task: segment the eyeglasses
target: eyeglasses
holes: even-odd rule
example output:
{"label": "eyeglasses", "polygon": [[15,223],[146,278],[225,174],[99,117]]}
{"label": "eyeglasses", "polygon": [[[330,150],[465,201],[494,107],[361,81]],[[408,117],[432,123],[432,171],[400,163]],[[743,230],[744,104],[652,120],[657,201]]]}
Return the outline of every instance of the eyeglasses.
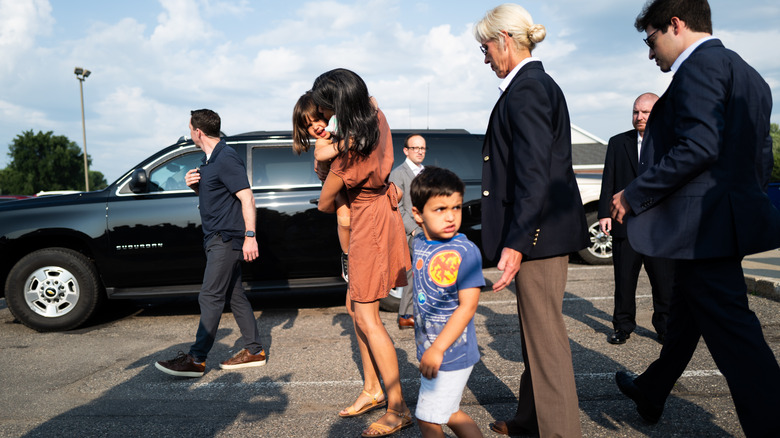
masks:
{"label": "eyeglasses", "polygon": [[652,50],[654,50],[655,43],[654,39],[652,42],[651,40],[656,33],[661,29],[659,28],[658,28],[646,38],[644,39],[643,40],[648,47]]}
{"label": "eyeglasses", "polygon": [[424,152],[426,151],[426,147],[406,147],[406,148],[418,153],[420,152]]}
{"label": "eyeglasses", "polygon": [[[487,55],[488,49],[488,47],[484,44],[483,44],[479,47],[483,55]],[[513,34],[508,32],[506,32],[506,35],[511,38],[513,37]]]}

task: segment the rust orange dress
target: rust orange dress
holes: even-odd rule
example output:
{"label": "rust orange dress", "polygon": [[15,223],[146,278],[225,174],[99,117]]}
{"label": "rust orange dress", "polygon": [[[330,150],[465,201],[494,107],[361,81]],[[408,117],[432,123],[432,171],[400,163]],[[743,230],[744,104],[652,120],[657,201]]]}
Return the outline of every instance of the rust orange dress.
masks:
{"label": "rust orange dress", "polygon": [[388,181],[393,164],[393,152],[390,128],[384,115],[380,109],[378,116],[380,134],[378,144],[368,157],[362,157],[349,150],[347,154],[341,154],[332,161],[330,171],[342,179],[345,185],[351,214],[349,252],[349,295],[352,300],[358,302],[371,302],[387,296],[391,288],[407,285],[406,270],[411,268],[409,251],[402,220],[398,207],[397,193],[394,185]]}

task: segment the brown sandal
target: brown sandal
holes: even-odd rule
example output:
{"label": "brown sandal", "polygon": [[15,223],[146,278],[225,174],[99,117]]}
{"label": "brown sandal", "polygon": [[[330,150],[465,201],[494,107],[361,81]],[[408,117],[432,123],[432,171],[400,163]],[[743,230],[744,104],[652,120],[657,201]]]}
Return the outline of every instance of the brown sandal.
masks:
{"label": "brown sandal", "polygon": [[[394,427],[387,426],[376,422],[372,423],[367,430],[364,431],[361,436],[364,438],[372,438],[388,436],[403,429],[412,425],[413,421],[411,416],[411,412],[403,413],[388,408],[386,413],[391,413],[401,418],[402,422],[398,425]],[[377,432],[376,434],[368,434],[372,431]]]}
{"label": "brown sandal", "polygon": [[386,406],[387,402],[386,399],[380,401],[379,397],[385,394],[381,390],[377,394],[373,395],[364,390],[361,392],[371,398],[371,402],[364,405],[359,409],[355,409],[352,405],[346,408],[347,414],[343,414],[339,411],[339,417],[344,418],[348,418],[358,416],[368,412],[375,409]]}

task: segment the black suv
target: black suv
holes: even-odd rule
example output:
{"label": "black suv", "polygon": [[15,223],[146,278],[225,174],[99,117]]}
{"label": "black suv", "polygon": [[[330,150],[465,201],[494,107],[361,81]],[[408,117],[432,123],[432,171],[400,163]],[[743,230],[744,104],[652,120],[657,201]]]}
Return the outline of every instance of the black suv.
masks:
{"label": "black suv", "polygon": [[[27,326],[40,331],[66,330],[79,326],[95,313],[103,299],[198,294],[205,264],[197,196],[185,185],[184,176],[187,171],[198,166],[204,154],[191,142],[183,139],[145,160],[102,191],[30,199],[0,204],[0,284],[4,284],[7,304],[14,316]],[[248,291],[275,289],[345,287],[340,275],[339,254],[335,216],[319,212],[316,205],[321,185],[313,171],[312,153],[299,156],[291,152],[291,132],[252,132],[224,138],[245,161],[257,208],[257,235],[260,259],[244,266],[244,282]],[[481,148],[483,136],[470,134],[462,129],[417,131],[425,137],[428,148],[425,164],[449,168],[466,182],[462,231],[475,243],[480,244],[480,218]],[[409,131],[394,130],[395,164],[403,163],[402,144]]]}

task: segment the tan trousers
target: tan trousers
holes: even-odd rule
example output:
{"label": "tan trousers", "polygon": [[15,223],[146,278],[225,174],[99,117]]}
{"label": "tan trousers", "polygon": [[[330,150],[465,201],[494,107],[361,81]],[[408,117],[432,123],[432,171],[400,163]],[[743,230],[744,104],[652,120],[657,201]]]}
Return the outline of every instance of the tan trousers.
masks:
{"label": "tan trousers", "polygon": [[523,261],[516,277],[518,316],[525,369],[521,377],[516,417],[510,422],[523,428],[533,430],[538,426],[540,437],[560,437],[569,438],[582,436],[577,395],[569,340],[562,312],[562,303],[567,279],[568,265],[568,255],[539,260]]}

